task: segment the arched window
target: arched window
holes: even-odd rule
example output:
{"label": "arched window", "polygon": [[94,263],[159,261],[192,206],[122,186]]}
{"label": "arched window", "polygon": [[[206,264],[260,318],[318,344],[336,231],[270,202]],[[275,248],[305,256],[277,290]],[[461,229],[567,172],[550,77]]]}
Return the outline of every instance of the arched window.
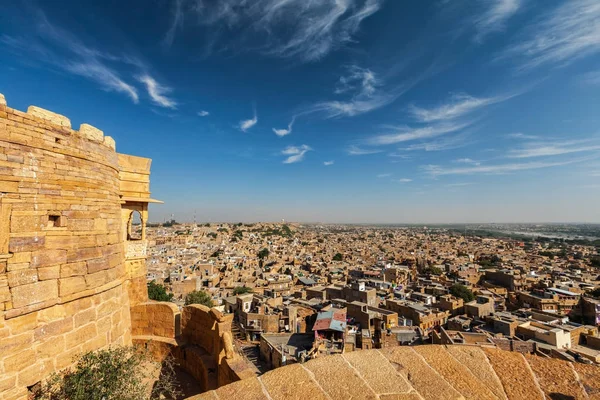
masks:
{"label": "arched window", "polygon": [[128,233],[127,240],[142,240],[142,233],[143,227],[141,213],[136,210],[131,212],[129,219],[128,226]]}

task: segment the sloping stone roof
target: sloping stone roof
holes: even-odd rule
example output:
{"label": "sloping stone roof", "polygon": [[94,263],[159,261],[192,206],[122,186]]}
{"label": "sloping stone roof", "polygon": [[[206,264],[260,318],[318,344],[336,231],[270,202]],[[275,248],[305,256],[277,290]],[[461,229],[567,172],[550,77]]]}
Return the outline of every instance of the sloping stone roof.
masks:
{"label": "sloping stone roof", "polygon": [[277,400],[281,399],[314,400],[379,399],[384,400],[493,399],[526,400],[549,399],[600,399],[600,367],[504,351],[493,348],[483,348],[460,345],[450,346],[427,345],[411,347],[398,347],[379,350],[357,351],[341,355],[321,357],[303,364],[296,364],[276,369],[256,378],[246,379],[194,397],[189,400],[247,400]]}

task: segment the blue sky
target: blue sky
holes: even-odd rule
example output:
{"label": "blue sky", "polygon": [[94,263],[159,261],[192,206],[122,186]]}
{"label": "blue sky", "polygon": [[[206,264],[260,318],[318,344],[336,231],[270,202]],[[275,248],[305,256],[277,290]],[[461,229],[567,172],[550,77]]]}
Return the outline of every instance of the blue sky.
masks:
{"label": "blue sky", "polygon": [[151,219],[161,221],[173,214],[181,220],[222,221],[273,221],[415,223],[454,222],[600,222],[600,3],[596,0],[434,0],[430,1],[362,0],[143,0],[135,1],[13,1],[0,4],[0,89],[11,107],[24,110],[32,103],[70,117],[75,127],[86,121],[116,139],[118,151],[153,158],[151,194],[166,204],[151,207]]}

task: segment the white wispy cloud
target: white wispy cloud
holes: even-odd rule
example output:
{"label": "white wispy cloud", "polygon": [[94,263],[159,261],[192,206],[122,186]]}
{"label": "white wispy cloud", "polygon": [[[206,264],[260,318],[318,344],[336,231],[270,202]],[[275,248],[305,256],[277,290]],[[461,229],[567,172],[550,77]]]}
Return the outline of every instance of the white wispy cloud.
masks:
{"label": "white wispy cloud", "polygon": [[163,44],[169,47],[171,46],[174,40],[177,31],[183,27],[184,17],[184,13],[182,5],[183,0],[173,0],[172,17],[171,23],[163,39]]}
{"label": "white wispy cloud", "polygon": [[287,129],[279,129],[273,128],[273,131],[277,136],[282,137],[283,137],[291,133],[292,133],[293,124],[294,124],[296,117],[294,116],[291,121],[288,125]]}
{"label": "white wispy cloud", "polygon": [[390,173],[381,173],[383,174],[379,174],[375,177],[379,178],[383,178],[390,177],[393,175]]}
{"label": "white wispy cloud", "polygon": [[402,183],[408,183],[413,181],[412,179],[408,178],[403,178],[395,180],[394,179],[395,182]]}
{"label": "white wispy cloud", "polygon": [[323,113],[326,118],[350,117],[370,112],[388,105],[393,102],[407,90],[410,85],[396,86],[390,89],[384,90],[382,81],[375,72],[355,65],[346,66],[347,73],[340,77],[334,92],[338,94],[350,95],[349,99],[317,102],[298,114]]}
{"label": "white wispy cloud", "polygon": [[426,165],[421,168],[432,176],[453,175],[496,174],[503,174],[526,170],[540,169],[567,165],[583,161],[581,158],[577,160],[560,161],[550,162],[538,162],[516,163],[489,165],[484,165],[464,167],[455,167],[447,168],[437,165]]}
{"label": "white wispy cloud", "polygon": [[487,0],[483,2],[486,7],[485,11],[475,19],[475,25],[477,32],[475,40],[482,41],[485,36],[493,32],[501,31],[505,29],[505,25],[508,19],[514,15],[522,7],[522,0]]}
{"label": "white wispy cloud", "polygon": [[[221,0],[217,1],[197,0],[190,10],[195,13],[195,20],[211,28],[216,27],[223,34],[219,36],[219,41],[226,41],[225,47],[246,50],[251,48],[272,56],[297,59],[306,62],[318,60],[324,57],[332,51],[356,40],[354,37],[364,19],[377,12],[383,4],[383,0],[323,0],[317,1],[295,0]],[[174,25],[183,23],[175,19],[168,32],[175,31]],[[236,35],[226,35],[234,31]]]}
{"label": "white wispy cloud", "polygon": [[600,151],[600,143],[597,141],[594,142],[590,140],[580,140],[578,141],[548,142],[535,142],[525,144],[522,148],[510,150],[507,155],[508,158],[522,158],[543,157],[585,152],[595,152]]}
{"label": "white wispy cloud", "polygon": [[139,103],[139,96],[136,88],[123,80],[115,70],[110,68],[95,58],[91,57],[80,61],[75,61],[67,62],[63,64],[64,69],[72,73],[89,79],[99,84],[104,90],[118,92],[125,94],[135,103]]}
{"label": "white wispy cloud", "polygon": [[209,116],[211,114],[208,111],[202,110],[198,112],[197,115],[203,117]]}
{"label": "white wispy cloud", "polygon": [[158,83],[154,78],[147,74],[143,74],[145,75],[138,76],[137,79],[146,86],[148,94],[153,102],[157,105],[165,108],[176,109],[177,103],[171,99],[166,96],[168,93],[173,92],[171,88],[164,86]]}
{"label": "white wispy cloud", "polygon": [[505,135],[507,138],[516,139],[528,140],[533,139],[538,139],[539,137],[535,135],[529,135],[521,133],[513,133]]}
{"label": "white wispy cloud", "polygon": [[451,123],[434,126],[427,126],[419,128],[400,127],[396,127],[394,133],[390,133],[377,135],[366,140],[367,143],[371,145],[387,145],[404,142],[415,140],[426,139],[435,137],[454,132],[456,132],[469,126],[471,124],[467,122],[461,124]]}
{"label": "white wispy cloud", "polygon": [[1,35],[0,41],[17,54],[26,56],[47,65],[85,78],[97,83],[102,90],[124,94],[137,104],[139,100],[137,89],[122,78],[120,73],[108,63],[120,63],[126,66],[134,66],[140,68],[145,68],[142,62],[132,57],[118,57],[85,45],[80,39],[69,32],[51,23],[40,9],[34,9],[30,14],[33,19],[32,27],[36,36],[26,37],[15,37],[7,35]]}
{"label": "white wispy cloud", "polygon": [[334,164],[334,161],[332,160],[330,161],[326,161],[323,163],[325,167],[326,166],[330,166]]}
{"label": "white wispy cloud", "polygon": [[430,109],[426,109],[414,106],[411,106],[409,110],[415,119],[421,122],[426,123],[456,119],[464,116],[486,106],[504,101],[514,96],[514,95],[480,98],[474,97],[464,93],[460,93],[452,96],[449,102],[435,108]]}
{"label": "white wispy cloud", "polygon": [[465,131],[464,133],[456,134],[451,136],[447,136],[424,142],[418,143],[414,143],[406,147],[399,149],[405,151],[423,151],[427,152],[438,151],[442,151],[460,148],[467,146],[473,143],[473,141],[468,140],[469,136]]}
{"label": "white wispy cloud", "polygon": [[369,69],[363,68],[356,65],[347,66],[348,71],[348,75],[342,76],[340,77],[334,92],[337,94],[341,94],[349,92],[357,92],[358,95],[367,97],[372,96],[381,84],[380,79],[376,77],[375,73]]}
{"label": "white wispy cloud", "polygon": [[258,120],[256,109],[256,107],[253,108],[254,112],[254,115],[252,119],[244,120],[240,121],[239,124],[239,129],[245,132],[257,124]]}
{"label": "white wispy cloud", "polygon": [[586,83],[584,84],[600,85],[600,71],[593,71],[582,75],[581,80],[581,82]]}
{"label": "white wispy cloud", "polygon": [[523,71],[529,70],[542,65],[559,66],[567,65],[580,58],[600,52],[600,2],[596,0],[573,0],[571,1],[558,2],[559,6],[545,13],[542,17],[531,24],[517,43],[508,48],[499,58],[515,57],[520,59],[519,69]]}
{"label": "white wispy cloud", "polygon": [[306,145],[298,146],[289,146],[284,149],[280,154],[288,156],[282,163],[287,164],[296,163],[302,161],[306,152],[313,150],[310,146]]}
{"label": "white wispy cloud", "polygon": [[470,164],[478,166],[481,165],[481,162],[473,160],[469,158],[462,158],[454,160],[455,163]]}
{"label": "white wispy cloud", "polygon": [[382,151],[383,150],[373,149],[366,149],[358,147],[359,146],[352,145],[347,148],[346,151],[348,155],[353,155],[351,156],[360,155],[367,155],[381,153]]}

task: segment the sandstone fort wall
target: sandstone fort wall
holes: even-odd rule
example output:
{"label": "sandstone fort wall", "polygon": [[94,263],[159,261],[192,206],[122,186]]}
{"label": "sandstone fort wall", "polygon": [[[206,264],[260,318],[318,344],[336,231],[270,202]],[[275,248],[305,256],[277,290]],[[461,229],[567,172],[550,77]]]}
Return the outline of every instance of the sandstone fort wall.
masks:
{"label": "sandstone fort wall", "polygon": [[77,130],[72,129],[68,118],[31,106],[26,113],[8,107],[0,95],[0,399],[25,398],[28,387],[38,382],[50,373],[70,365],[74,356],[82,352],[103,347],[110,344],[131,344],[131,328],[128,293],[124,286],[126,276],[121,207],[118,157],[113,140],[94,127],[84,124]]}

